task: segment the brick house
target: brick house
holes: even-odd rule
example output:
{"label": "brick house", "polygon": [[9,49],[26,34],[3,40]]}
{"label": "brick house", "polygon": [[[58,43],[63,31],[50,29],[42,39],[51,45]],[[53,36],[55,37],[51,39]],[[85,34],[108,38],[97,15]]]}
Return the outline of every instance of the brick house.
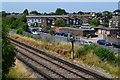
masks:
{"label": "brick house", "polygon": [[92,19],[92,14],[87,14],[83,15],[77,14],[70,14],[66,15],[30,15],[26,16],[28,25],[30,26],[37,25],[42,27],[50,25],[48,26],[54,26],[54,21],[59,18],[61,18],[65,21],[67,25],[70,25],[81,26],[84,20],[82,20],[83,18],[87,19],[87,21],[88,23],[91,17]]}
{"label": "brick house", "polygon": [[114,16],[113,18],[109,20],[109,27],[113,27],[120,28],[120,16]]}

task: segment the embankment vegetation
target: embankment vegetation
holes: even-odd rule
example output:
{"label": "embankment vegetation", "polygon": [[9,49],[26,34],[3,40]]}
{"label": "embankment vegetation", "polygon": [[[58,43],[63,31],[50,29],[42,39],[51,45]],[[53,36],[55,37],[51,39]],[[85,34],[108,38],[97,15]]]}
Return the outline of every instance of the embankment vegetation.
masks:
{"label": "embankment vegetation", "polygon": [[[99,67],[103,69],[114,77],[119,77],[119,68],[118,64],[120,63],[120,57],[116,56],[117,54],[114,52],[105,48],[99,46],[99,45],[94,44],[92,45],[86,45],[79,47],[81,46],[76,46],[75,44],[75,60],[79,60],[84,62],[84,63],[92,66]],[[21,35],[15,34],[11,37],[22,42],[29,45],[39,49],[49,50],[50,51],[55,52],[64,56],[70,59],[72,58],[70,58],[71,56],[71,44],[57,43],[53,43],[49,42],[36,39],[35,39]]]}

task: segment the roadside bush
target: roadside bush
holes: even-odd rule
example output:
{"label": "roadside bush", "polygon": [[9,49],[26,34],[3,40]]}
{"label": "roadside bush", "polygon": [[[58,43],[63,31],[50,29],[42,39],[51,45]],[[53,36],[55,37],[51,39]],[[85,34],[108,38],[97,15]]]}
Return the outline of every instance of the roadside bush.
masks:
{"label": "roadside bush", "polygon": [[115,59],[115,53],[114,52],[102,47],[98,47],[92,52],[95,54],[103,61],[114,61]]}

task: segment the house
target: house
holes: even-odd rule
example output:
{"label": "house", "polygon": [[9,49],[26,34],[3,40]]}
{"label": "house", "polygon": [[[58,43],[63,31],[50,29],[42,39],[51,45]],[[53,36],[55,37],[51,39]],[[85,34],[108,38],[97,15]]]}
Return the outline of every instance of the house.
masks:
{"label": "house", "polygon": [[[26,16],[28,25],[31,26],[32,26],[36,25],[42,27],[50,25],[48,26],[54,26],[54,21],[59,18],[61,18],[65,21],[67,25],[72,26],[70,25],[81,26],[83,22],[89,23],[91,18],[93,18],[91,17],[95,15],[91,14],[87,14],[83,15],[77,14],[69,14],[67,15],[30,15]],[[83,20],[84,17],[85,20]]]}
{"label": "house", "polygon": [[113,16],[113,18],[109,20],[109,27],[111,27],[120,28],[120,16]]}
{"label": "house", "polygon": [[23,14],[9,14],[11,15],[6,15],[6,17],[12,17],[19,18],[23,16]]}
{"label": "house", "polygon": [[50,25],[48,26],[54,26],[54,21],[58,19],[58,18],[62,18],[66,23],[68,25],[74,25],[78,26],[82,25],[82,21],[81,18],[75,17],[71,17],[68,15],[28,15],[30,16],[26,16],[28,25],[31,26],[32,26],[36,25],[42,27]]}

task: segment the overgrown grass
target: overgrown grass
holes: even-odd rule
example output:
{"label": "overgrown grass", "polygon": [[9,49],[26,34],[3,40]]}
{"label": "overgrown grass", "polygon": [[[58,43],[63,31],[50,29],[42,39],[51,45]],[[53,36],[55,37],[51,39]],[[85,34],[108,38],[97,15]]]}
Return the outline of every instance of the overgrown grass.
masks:
{"label": "overgrown grass", "polygon": [[[104,48],[100,47],[97,45],[94,44],[90,46],[87,45],[83,46],[75,46],[75,59],[80,60],[89,65],[93,65],[97,67],[99,67],[103,69],[107,72],[108,72],[114,77],[119,77],[118,69],[119,69],[118,65],[120,61],[120,57],[118,58],[119,57],[115,57],[115,53],[111,51]],[[71,54],[71,44],[61,43],[63,44],[59,43],[53,43],[49,42],[36,39],[32,39],[34,38],[27,37],[20,35],[15,34],[14,36],[13,34],[13,38],[14,38],[22,42],[32,46],[39,49],[43,49],[50,50],[54,52],[58,52],[57,53],[69,58],[71,57],[70,52]]]}
{"label": "overgrown grass", "polygon": [[[13,37],[15,39],[27,44],[39,49],[42,49],[51,50],[60,54],[67,54],[71,53],[71,44],[61,43],[63,44],[59,43],[52,43],[47,41],[43,41],[38,39],[35,39],[28,37],[23,36],[15,34],[11,37]],[[75,48],[77,48],[76,46]]]}
{"label": "overgrown grass", "polygon": [[17,59],[16,64],[17,65],[11,68],[7,77],[10,78],[35,78],[37,77],[33,74],[31,73],[33,72],[29,72],[23,65],[24,64],[21,64]]}
{"label": "overgrown grass", "polygon": [[86,45],[82,48],[77,50],[76,57],[77,58],[78,58],[86,63],[90,65],[92,65],[102,68],[107,72],[109,72],[112,76],[117,77],[119,77],[120,72],[119,74],[118,70],[119,72],[119,66],[118,65],[120,62],[120,57],[116,57],[114,52],[109,50],[105,48],[99,47],[101,46],[94,45],[90,46]]}

